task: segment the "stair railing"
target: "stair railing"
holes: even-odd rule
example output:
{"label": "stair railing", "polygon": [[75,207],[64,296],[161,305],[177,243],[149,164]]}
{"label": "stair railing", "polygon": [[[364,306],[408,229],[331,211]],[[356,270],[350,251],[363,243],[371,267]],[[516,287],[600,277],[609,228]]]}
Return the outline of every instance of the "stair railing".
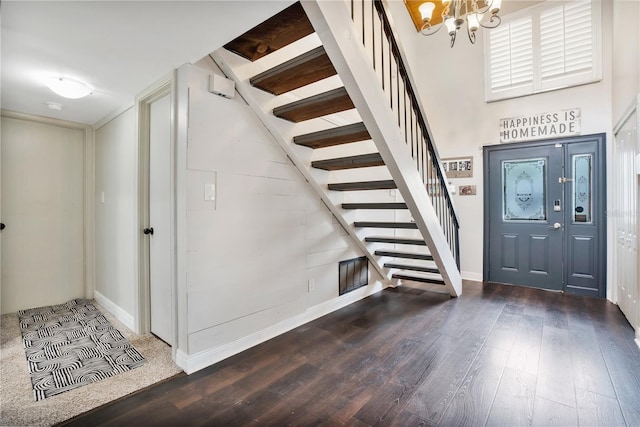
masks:
{"label": "stair railing", "polygon": [[459,219],[452,201],[443,167],[435,145],[422,105],[414,87],[414,81],[407,66],[408,61],[395,36],[391,22],[381,0],[351,0],[351,17],[380,82],[383,90],[388,97],[390,109],[397,118],[397,123],[401,130],[429,196],[458,267],[460,269],[459,235]]}

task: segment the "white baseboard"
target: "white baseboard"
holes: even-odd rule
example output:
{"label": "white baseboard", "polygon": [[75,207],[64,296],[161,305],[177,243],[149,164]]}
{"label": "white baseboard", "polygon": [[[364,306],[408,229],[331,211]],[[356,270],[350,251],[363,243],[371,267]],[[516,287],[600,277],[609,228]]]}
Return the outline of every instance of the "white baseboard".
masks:
{"label": "white baseboard", "polygon": [[383,290],[391,284],[378,281],[370,285],[356,290],[332,300],[309,308],[303,313],[277,323],[265,329],[226,344],[190,355],[178,348],[176,355],[176,364],[188,374],[190,374],[207,367],[293,329]]}
{"label": "white baseboard", "polygon": [[112,301],[97,291],[94,291],[94,298],[98,304],[99,304],[112,314],[113,316],[121,322],[128,328],[133,331],[135,330],[134,325],[134,319],[132,315],[128,313],[123,309]]}

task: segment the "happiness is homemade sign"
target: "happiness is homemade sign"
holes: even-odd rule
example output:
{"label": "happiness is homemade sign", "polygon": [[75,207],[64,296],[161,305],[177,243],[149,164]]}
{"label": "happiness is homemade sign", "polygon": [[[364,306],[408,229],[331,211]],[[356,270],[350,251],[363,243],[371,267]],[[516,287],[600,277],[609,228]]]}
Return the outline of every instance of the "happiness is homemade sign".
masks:
{"label": "happiness is homemade sign", "polygon": [[500,119],[500,143],[534,140],[539,139],[553,138],[580,134],[580,108],[518,117]]}

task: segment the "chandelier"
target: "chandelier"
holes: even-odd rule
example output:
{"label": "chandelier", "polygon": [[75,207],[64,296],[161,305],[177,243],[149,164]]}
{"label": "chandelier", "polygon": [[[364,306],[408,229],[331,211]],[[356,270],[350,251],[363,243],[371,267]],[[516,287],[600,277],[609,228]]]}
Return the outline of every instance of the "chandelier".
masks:
{"label": "chandelier", "polygon": [[[436,4],[432,2],[427,2],[423,3],[419,6],[419,10],[422,20],[422,25],[420,32],[426,36],[434,34],[440,30],[443,26],[447,28],[448,33],[451,39],[451,48],[455,43],[457,33],[466,22],[466,30],[471,43],[475,45],[476,39],[476,32],[480,27],[489,28],[495,28],[500,24],[501,19],[498,15],[501,5],[502,0],[441,0],[441,14],[439,18],[434,18],[434,20],[439,22],[432,26],[432,14],[436,8]],[[486,14],[490,14],[489,18],[485,19]]]}

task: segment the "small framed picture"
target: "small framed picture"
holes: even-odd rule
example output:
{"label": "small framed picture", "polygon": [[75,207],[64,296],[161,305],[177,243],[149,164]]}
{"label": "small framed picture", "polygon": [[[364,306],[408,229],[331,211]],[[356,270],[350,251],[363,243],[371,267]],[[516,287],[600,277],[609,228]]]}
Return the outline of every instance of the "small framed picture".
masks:
{"label": "small framed picture", "polygon": [[465,178],[473,176],[473,157],[457,157],[455,158],[444,158],[440,160],[443,162],[443,168],[448,178]]}
{"label": "small framed picture", "polygon": [[464,185],[459,187],[459,194],[462,196],[476,195],[477,193],[476,185]]}

